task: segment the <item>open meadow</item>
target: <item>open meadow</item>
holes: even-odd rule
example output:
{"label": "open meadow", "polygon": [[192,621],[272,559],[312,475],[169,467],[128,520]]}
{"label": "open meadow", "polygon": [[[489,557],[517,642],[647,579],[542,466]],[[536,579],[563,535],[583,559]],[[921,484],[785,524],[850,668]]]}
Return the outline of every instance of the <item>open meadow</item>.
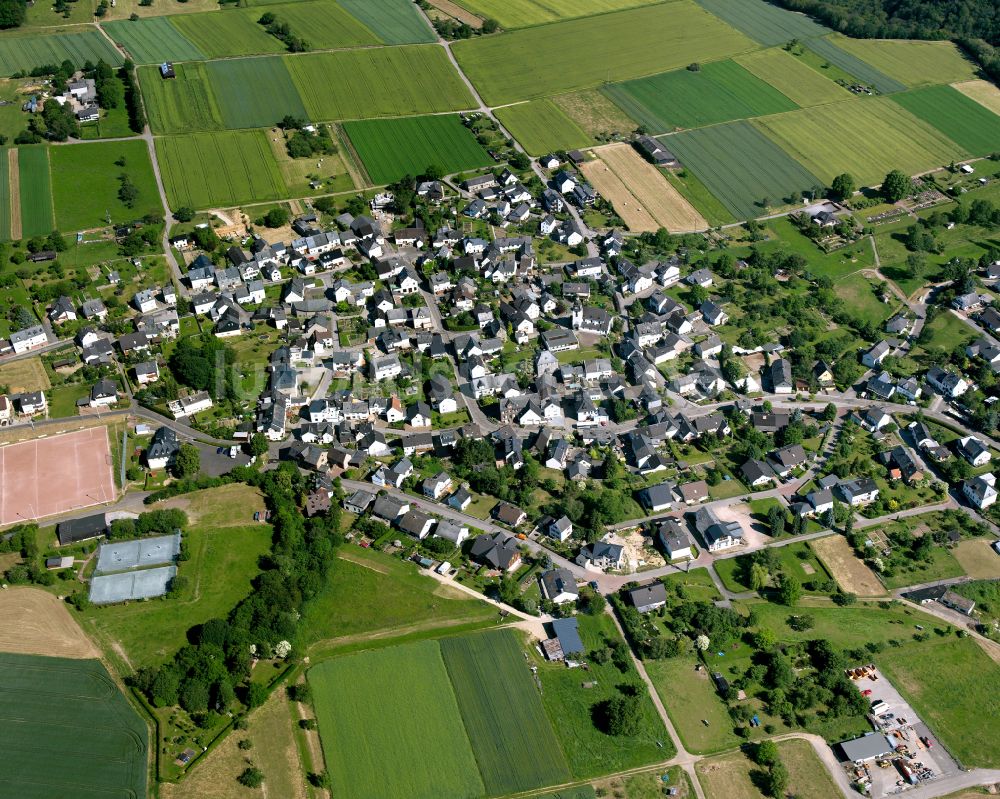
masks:
{"label": "open meadow", "polygon": [[427,43],[435,41],[435,35],[413,3],[408,0],[380,0],[377,4],[367,0],[338,0],[339,4],[352,14],[383,42],[390,45]]}
{"label": "open meadow", "polygon": [[55,228],[52,198],[52,188],[48,148],[43,146],[18,147],[19,198],[18,205],[22,236],[46,235]]}
{"label": "open meadow", "polygon": [[510,133],[525,149],[530,155],[537,156],[561,150],[567,151],[580,148],[593,143],[593,139],[556,105],[550,99],[540,99],[499,109],[495,112],[498,119]]}
{"label": "open meadow", "polygon": [[222,130],[224,125],[218,102],[209,78],[208,65],[199,61],[175,65],[176,79],[162,81],[158,68],[151,66],[138,68],[138,74],[150,126],[155,134],[188,133],[195,131]]}
{"label": "open meadow", "polygon": [[976,76],[976,66],[959,49],[954,43],[947,41],[888,40],[882,39],[857,39],[846,37],[834,37],[836,45],[892,78],[910,87],[923,85],[948,83],[971,79]]}
{"label": "open meadow", "polygon": [[440,168],[443,174],[450,174],[490,165],[493,160],[476,140],[471,130],[463,125],[459,116],[442,115],[393,119],[344,122],[343,127],[374,185],[381,185],[393,182],[407,174],[422,175],[428,166],[434,165]]}
{"label": "open meadow", "polygon": [[537,25],[579,17],[587,17],[649,4],[657,0],[458,0],[460,5],[485,19],[491,18],[497,20],[503,28],[510,29]]}
{"label": "open meadow", "polygon": [[0,366],[0,385],[4,385],[12,393],[31,391],[47,390],[52,386],[40,358],[35,357],[8,362]]}
{"label": "open meadow", "polygon": [[807,39],[822,36],[831,31],[804,14],[792,12],[781,8],[764,0],[743,0],[736,2],[729,0],[697,0],[698,4],[743,33],[766,46],[783,44],[792,39]]}
{"label": "open meadow", "polygon": [[115,41],[126,49],[135,63],[142,64],[157,64],[167,61],[193,61],[206,59],[205,54],[174,25],[169,17],[151,17],[134,21],[128,20],[111,21],[103,23],[102,27]]}
{"label": "open meadow", "polygon": [[697,71],[685,69],[605,87],[604,91],[630,115],[653,134],[663,134],[675,129],[694,128],[734,120],[795,110],[799,107],[787,97],[733,61],[728,60],[705,64]]}
{"label": "open meadow", "polygon": [[687,131],[661,138],[662,142],[678,156],[682,164],[693,173],[722,203],[735,217],[740,219],[761,216],[764,212],[764,200],[773,205],[782,205],[788,197],[798,198],[799,194],[821,183],[817,177],[746,120],[697,130]]}
{"label": "open meadow", "polygon": [[586,89],[575,92],[555,96],[550,100],[587,134],[594,137],[608,137],[626,134],[634,128],[634,122],[612,101],[598,89]]}
{"label": "open meadow", "polygon": [[965,155],[965,149],[886,97],[867,100],[852,100],[759,119],[753,123],[768,134],[790,155],[799,161],[827,185],[838,174],[849,171],[861,185],[878,184],[889,170],[900,169],[907,174],[915,174],[938,167]]}
{"label": "open meadow", "polygon": [[[52,147],[50,153],[56,226],[63,231],[70,231],[104,227],[109,222],[127,222],[151,214],[162,214],[163,210],[145,140],[119,142],[102,142]],[[122,183],[122,176],[127,176],[137,191],[136,199],[129,207],[118,196]]]}
{"label": "open meadow", "polygon": [[965,574],[975,579],[1000,579],[1000,557],[987,539],[968,539],[961,541],[953,551],[954,556],[961,566]]}
{"label": "open meadow", "polygon": [[29,71],[44,65],[61,63],[68,59],[78,68],[88,61],[95,64],[100,58],[113,65],[120,65],[123,59],[110,41],[94,28],[82,30],[69,28],[58,31],[52,31],[43,36],[26,32],[21,33],[5,32],[0,40],[0,75],[8,76],[20,71]]}
{"label": "open meadow", "polygon": [[[765,797],[750,775],[763,770],[754,764],[745,753],[737,752],[701,761],[695,766],[707,799],[761,799]],[[809,743],[801,740],[787,740],[777,744],[780,756],[788,770],[788,794],[803,799],[840,799],[842,794]]]}
{"label": "open meadow", "polygon": [[471,95],[441,47],[413,46],[309,54],[286,57],[286,63],[311,121],[322,121],[454,111],[468,109],[474,105]]}
{"label": "open meadow", "polygon": [[781,48],[774,48],[739,56],[735,60],[748,71],[771,85],[799,106],[806,107],[849,99],[851,95],[847,90],[802,62]]}
{"label": "open meadow", "polygon": [[929,124],[956,143],[971,155],[980,157],[992,154],[1000,145],[1000,116],[950,86],[941,85],[927,87],[893,95],[892,100],[918,118]]}
{"label": "open meadow", "polygon": [[227,207],[242,203],[280,199],[288,193],[264,130],[253,130],[195,134],[157,138],[156,145],[168,200],[172,208],[186,206],[194,208]]}
{"label": "open meadow", "polygon": [[594,86],[611,81],[634,78],[678,68],[696,61],[710,61],[754,49],[753,42],[689,0],[671,2],[594,17],[524,29],[500,35],[460,41],[452,47],[456,57],[487,103],[496,105]]}
{"label": "open meadow", "polygon": [[805,42],[805,46],[818,56],[859,81],[874,87],[882,94],[905,90],[907,85],[886,74],[870,64],[839,46],[847,37],[827,37],[810,39]]}

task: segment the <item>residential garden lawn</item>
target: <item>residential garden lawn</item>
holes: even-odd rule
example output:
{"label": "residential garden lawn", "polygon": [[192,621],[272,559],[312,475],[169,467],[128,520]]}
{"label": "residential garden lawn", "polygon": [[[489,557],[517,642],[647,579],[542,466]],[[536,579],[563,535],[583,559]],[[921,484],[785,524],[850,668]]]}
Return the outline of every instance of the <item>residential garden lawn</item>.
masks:
{"label": "residential garden lawn", "polygon": [[[314,667],[308,672],[327,768],[334,796],[377,796],[391,798],[477,797],[486,793],[438,643],[427,641],[340,657]],[[510,697],[509,692],[498,692],[498,696]]]}
{"label": "residential garden lawn", "polygon": [[544,24],[579,17],[588,17],[649,4],[656,0],[458,0],[458,4],[485,19],[494,18],[504,28],[510,29]]}
{"label": "residential garden lawn", "polygon": [[81,139],[86,140],[98,140],[104,138],[123,138],[136,136],[129,126],[128,113],[126,107],[122,105],[113,109],[102,110],[99,120],[81,125]]}
{"label": "residential garden lawn", "polygon": [[[618,685],[625,680],[639,684],[634,667],[625,676],[612,663],[600,664],[590,660],[588,670],[582,678],[579,670],[565,668],[564,664],[547,662],[533,652],[533,663],[538,666],[542,689],[542,700],[567,758],[573,777],[580,779],[622,771],[667,759],[673,754],[670,740],[648,693],[643,688],[641,719],[638,734],[631,736],[609,736],[595,727],[592,716],[594,705],[616,695]],[[604,614],[596,617],[578,613],[579,628],[584,645],[589,651],[604,647],[606,640],[621,640],[611,618]],[[582,688],[581,681],[594,681],[596,687]]]}
{"label": "residential garden lawn", "polygon": [[748,493],[748,488],[739,480],[734,478],[730,480],[723,480],[713,486],[709,486],[709,495],[712,500],[725,499],[745,495]]}
{"label": "residential garden lawn", "polygon": [[986,627],[995,627],[1000,616],[1000,580],[996,579],[995,572],[991,577],[953,585],[951,589],[960,595],[972,600],[976,603],[974,613],[978,623]]}
{"label": "residential garden lawn", "polygon": [[18,147],[19,195],[19,202],[22,236],[27,237],[47,234],[55,228],[48,148],[43,146]]}
{"label": "residential garden lawn", "polygon": [[[795,578],[801,583],[828,581],[832,579],[826,568],[813,552],[808,542],[797,542],[786,545],[772,548],[777,557],[781,571]],[[742,555],[732,558],[722,558],[715,561],[715,570],[727,589],[734,592],[744,592],[753,590],[748,582],[744,582],[748,575],[752,555]]]}
{"label": "residential garden lawn", "polygon": [[134,62],[140,64],[157,64],[167,61],[191,61],[204,60],[206,55],[173,25],[169,17],[150,17],[145,19],[104,22],[101,27],[119,44],[126,48]]}
{"label": "residential garden lawn", "polygon": [[734,60],[757,77],[771,85],[799,106],[806,107],[849,99],[851,95],[848,91],[831,80],[805,64],[781,48],[773,48],[739,56]]}
{"label": "residential garden lawn", "polygon": [[368,0],[338,0],[339,4],[353,15],[385,43],[389,45],[427,43],[435,41],[435,35],[413,3],[408,0],[381,0],[377,3],[373,3]]}
{"label": "residential garden lawn", "polygon": [[985,80],[978,79],[956,83],[952,86],[960,92],[996,114],[1000,114],[1000,88]]}
{"label": "residential garden lawn", "polygon": [[459,116],[442,115],[381,120],[351,121],[342,125],[374,185],[390,183],[406,175],[422,175],[431,164],[439,167],[444,175],[490,165],[493,160],[476,140],[472,131],[463,125]]}
{"label": "residential garden lawn", "polygon": [[515,139],[517,139],[529,154],[536,156],[551,152],[581,148],[593,143],[593,139],[549,99],[541,99],[496,110],[497,117]]}
{"label": "residential garden lawn", "polygon": [[736,2],[729,0],[698,0],[699,5],[722,19],[730,25],[764,45],[769,46],[783,44],[792,39],[810,39],[829,33],[829,29],[817,23],[804,14],[791,12],[761,0],[743,0]]}
{"label": "residential garden lawn", "polygon": [[570,771],[523,655],[523,644],[513,630],[498,630],[442,639],[440,643],[442,655],[486,791],[490,795],[511,793],[564,782],[570,777]]}
{"label": "residential garden lawn", "polygon": [[906,90],[907,85],[886,74],[840,46],[847,41],[846,37],[834,36],[810,39],[804,42],[805,47],[820,57],[825,63],[829,63],[861,82],[874,87],[879,92],[883,94]]}
{"label": "residential garden lawn", "polygon": [[694,128],[734,120],[779,113],[798,109],[796,103],[734,61],[727,60],[703,64],[698,71],[683,69],[608,86],[604,90],[633,118],[652,133],[659,134],[677,129]]}
{"label": "residential garden lawn", "polygon": [[328,582],[318,596],[306,606],[302,625],[304,641],[311,647],[331,651],[341,638],[346,645],[352,638],[363,639],[366,633],[400,635],[468,624],[494,622],[497,616],[495,608],[447,586],[422,573],[412,564],[370,549],[344,547],[335,562]]}
{"label": "residential garden lawn", "polygon": [[956,347],[966,345],[977,338],[975,331],[949,311],[942,311],[933,319],[925,325],[924,329],[930,336],[914,347],[914,355],[924,352],[930,357],[937,357],[939,353],[951,353]]}
{"label": "residential garden lawn", "polygon": [[735,219],[731,212],[724,206],[690,170],[683,169],[678,171],[668,170],[664,172],[666,178],[710,224],[714,226],[733,222]]}
{"label": "residential garden lawn", "polygon": [[208,62],[206,72],[219,108],[223,124],[228,128],[247,128],[271,126],[279,123],[286,114],[303,120],[307,115],[284,59],[271,57],[240,59],[226,59]]}
{"label": "residential garden lawn", "polygon": [[987,655],[973,639],[942,638],[935,637],[921,645],[913,644],[897,649],[889,649],[877,656],[875,662],[928,725],[932,732],[964,768],[981,767],[1000,768],[1000,717],[995,696],[995,687],[1000,676],[1000,666]]}
{"label": "residential garden lawn", "polygon": [[[764,799],[764,795],[751,778],[751,773],[763,770],[754,764],[744,752],[738,752],[698,762],[696,769],[707,799]],[[777,743],[780,756],[789,773],[787,792],[801,799],[840,799],[841,792],[809,743],[802,740],[787,740]]]}
{"label": "residential garden lawn", "polygon": [[240,9],[223,7],[223,10],[200,14],[178,15],[172,18],[173,25],[196,47],[209,59],[282,52],[286,49],[283,42],[267,33],[263,27],[257,23],[260,13],[256,9],[248,11]]}
{"label": "residential garden lawn", "polygon": [[608,98],[597,89],[586,89],[580,91],[557,95],[550,100],[569,116],[588,135],[596,137],[608,137],[617,134],[625,134],[632,130],[634,122]]}
{"label": "residential garden lawn", "polygon": [[946,136],[886,98],[852,100],[760,119],[753,122],[789,154],[828,184],[838,174],[849,171],[861,185],[879,184],[889,170],[900,169],[907,174],[916,174],[964,156],[967,151]]}
{"label": "residential garden lawn", "polygon": [[60,64],[66,59],[81,67],[87,61],[94,63],[101,59],[114,66],[120,65],[123,59],[112,43],[95,28],[88,28],[84,30],[70,28],[47,31],[44,36],[34,32],[15,33],[7,30],[0,42],[0,75],[8,76],[20,71],[29,72],[35,68],[50,64]]}
{"label": "residential garden lawn", "polygon": [[947,548],[940,546],[935,546],[931,551],[931,559],[927,562],[910,559],[890,576],[883,575],[882,579],[887,588],[892,590],[949,578],[959,577],[965,574],[961,565]]}
{"label": "residential garden lawn", "polygon": [[156,134],[187,133],[194,131],[219,130],[224,127],[222,116],[214,90],[210,82],[206,64],[198,62],[175,64],[176,79],[162,80],[158,67],[140,67],[137,72],[150,126]]}
{"label": "residential garden lawn", "polygon": [[314,121],[335,120],[456,111],[471,108],[474,104],[471,95],[441,46],[410,46],[309,54],[285,58],[292,78],[300,93],[308,115]]}
{"label": "residential garden lawn", "polygon": [[[137,714],[99,660],[76,660],[3,653],[0,657],[0,667],[4,675],[4,689],[0,706],[0,739],[11,760],[5,770],[2,787],[7,795],[21,797],[65,796],[84,797],[146,796],[148,731],[144,720]],[[59,749],[59,758],[51,758],[53,747]]]}
{"label": "residential garden lawn", "polygon": [[875,292],[875,284],[863,275],[859,273],[853,273],[839,280],[834,285],[834,290],[837,295],[844,299],[846,305],[857,318],[879,324],[885,321],[894,312],[895,304],[888,304],[881,302]]}
{"label": "residential garden lawn", "polygon": [[263,130],[195,134],[157,139],[156,145],[166,192],[172,209],[182,207],[203,208],[277,199],[286,195],[287,190]]}
{"label": "residential garden lawn", "polygon": [[122,659],[133,668],[145,665],[158,665],[170,657],[187,642],[187,632],[191,627],[217,617],[224,618],[237,602],[249,594],[252,580],[259,572],[258,560],[271,549],[271,525],[223,526],[203,519],[185,533],[190,551],[190,560],[180,563],[178,571],[189,578],[189,584],[180,597],[90,608],[84,613],[81,622],[85,630],[95,637],[108,657],[117,662]]}
{"label": "residential garden lawn", "polygon": [[79,399],[89,396],[90,388],[87,384],[77,383],[54,388],[47,395],[50,417],[72,417],[77,415],[78,411],[76,403]]}
{"label": "residential garden lawn", "polygon": [[892,99],[915,116],[931,125],[954,141],[965,150],[975,156],[984,156],[995,152],[1000,141],[1000,116],[950,86],[940,85],[928,87],[894,95]]}
{"label": "residential garden lawn", "polygon": [[[55,207],[56,226],[63,231],[69,231],[105,227],[109,216],[112,223],[128,221],[151,214],[162,214],[162,207],[146,142],[141,140],[115,142],[99,142],[55,147],[51,148],[52,190]],[[139,193],[130,208],[118,198],[122,175],[127,175]],[[115,163],[124,157],[123,167]]]}
{"label": "residential garden lawn", "polygon": [[993,548],[990,541],[986,539],[973,539],[960,542],[952,552],[966,574],[975,579],[1000,579],[1000,555]]}
{"label": "residential garden lawn", "polygon": [[684,587],[686,601],[703,601],[712,602],[723,599],[715,585],[707,569],[700,567],[686,572],[672,573],[660,579],[668,587],[679,585]]}
{"label": "residential garden lawn", "polygon": [[452,49],[466,73],[489,104],[496,105],[594,86],[608,81],[623,80],[677,68],[695,61],[709,61],[753,49],[751,41],[689,0],[678,1],[588,18],[525,29],[497,36],[483,37],[457,42]]}
{"label": "residential garden lawn", "polygon": [[749,122],[739,121],[660,137],[663,144],[677,155],[686,168],[700,180],[736,218],[752,218],[762,215],[765,210],[764,199],[771,205],[782,205],[788,197],[797,199],[800,193],[822,183],[817,177],[783,151],[778,145]]}
{"label": "residential garden lawn", "polygon": [[929,41],[874,39],[860,39],[838,36],[833,38],[837,46],[898,81],[908,86],[949,83],[975,78],[977,70],[975,64],[962,54],[958,47],[950,41]]}

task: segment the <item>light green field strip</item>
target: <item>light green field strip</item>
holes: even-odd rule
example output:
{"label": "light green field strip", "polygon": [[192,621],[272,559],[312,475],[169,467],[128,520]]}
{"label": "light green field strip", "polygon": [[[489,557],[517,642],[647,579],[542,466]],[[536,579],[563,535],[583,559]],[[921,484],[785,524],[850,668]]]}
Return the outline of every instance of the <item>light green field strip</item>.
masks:
{"label": "light green field strip", "polygon": [[975,78],[977,71],[976,67],[952,42],[940,41],[887,40],[854,39],[838,35],[832,39],[837,46],[905,85],[911,87],[955,82]]}
{"label": "light green field strip", "polygon": [[811,39],[804,43],[806,47],[824,59],[860,81],[874,87],[881,93],[890,93],[907,89],[907,85],[888,75],[840,46],[846,38],[831,36],[823,38]]}
{"label": "light green field strip", "polygon": [[169,17],[151,17],[146,19],[105,22],[102,27],[116,42],[125,47],[134,61],[139,64],[157,64],[168,61],[188,61],[203,60],[205,56],[200,49],[196,46],[174,26]]}
{"label": "light green field strip", "polygon": [[950,86],[931,86],[893,95],[892,100],[954,141],[974,156],[987,156],[1000,149],[1000,116]]}
{"label": "light green field strip", "polygon": [[256,21],[260,15],[256,10],[247,12],[240,9],[225,9],[221,11],[193,14],[177,15],[170,20],[182,34],[209,59],[282,52],[286,49],[284,43],[269,34]]}
{"label": "light green field strip", "polygon": [[371,0],[338,0],[339,4],[355,17],[384,42],[391,45],[427,43],[436,41],[436,34],[428,25],[414,3],[409,0],[380,0],[376,3]]}
{"label": "light green field strip", "polygon": [[510,29],[536,25],[622,10],[650,4],[659,0],[457,0],[459,5],[486,19],[491,18],[497,20],[503,28]]}
{"label": "light green field strip", "polygon": [[764,0],[697,0],[698,4],[742,32],[766,46],[782,44],[792,39],[806,39],[820,37],[832,31],[817,23],[804,14],[788,11]]}
{"label": "light green field strip", "polygon": [[141,67],[138,71],[139,79],[150,125],[155,134],[164,134],[223,129],[224,125],[221,111],[209,78],[208,65],[202,61],[175,65],[176,78],[167,80],[162,79],[158,67]]}
{"label": "light green field strip", "polygon": [[0,75],[8,76],[20,71],[29,72],[35,68],[50,64],[61,64],[65,59],[81,67],[87,60],[95,64],[99,59],[116,66],[121,64],[123,59],[112,43],[94,28],[66,32],[48,32],[44,35],[25,33],[4,32],[0,37]]}
{"label": "light green field strip", "polygon": [[734,60],[750,72],[771,85],[801,107],[808,107],[848,99],[852,96],[847,90],[822,75],[781,48],[774,48],[762,51],[738,56]]}
{"label": "light green field strip", "polygon": [[22,235],[27,237],[51,233],[55,226],[54,219],[48,149],[43,146],[31,146],[18,148],[20,191],[20,207]]}
{"label": "light green field strip", "polygon": [[594,143],[593,139],[556,105],[551,100],[541,99],[499,109],[495,112],[499,120],[520,143],[529,154],[536,156],[550,152],[580,148]]}

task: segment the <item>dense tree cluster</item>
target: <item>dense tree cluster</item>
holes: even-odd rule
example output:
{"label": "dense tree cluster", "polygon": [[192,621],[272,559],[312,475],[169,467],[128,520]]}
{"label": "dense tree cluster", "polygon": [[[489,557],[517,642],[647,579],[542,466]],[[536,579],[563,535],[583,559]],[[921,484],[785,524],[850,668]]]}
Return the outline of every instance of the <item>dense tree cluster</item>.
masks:
{"label": "dense tree cluster", "polygon": [[196,390],[206,390],[216,399],[226,391],[229,384],[226,368],[235,361],[235,352],[212,334],[206,333],[199,337],[182,338],[170,358],[170,368],[180,383]]}

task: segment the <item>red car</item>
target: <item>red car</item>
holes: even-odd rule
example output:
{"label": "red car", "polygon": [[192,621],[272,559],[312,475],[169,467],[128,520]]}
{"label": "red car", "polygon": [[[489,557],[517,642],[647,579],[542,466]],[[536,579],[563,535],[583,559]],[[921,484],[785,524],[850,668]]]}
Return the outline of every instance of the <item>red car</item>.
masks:
{"label": "red car", "polygon": [[870,696],[872,694],[872,690],[871,689],[867,689],[863,691],[862,690],[862,695],[866,697]]}

